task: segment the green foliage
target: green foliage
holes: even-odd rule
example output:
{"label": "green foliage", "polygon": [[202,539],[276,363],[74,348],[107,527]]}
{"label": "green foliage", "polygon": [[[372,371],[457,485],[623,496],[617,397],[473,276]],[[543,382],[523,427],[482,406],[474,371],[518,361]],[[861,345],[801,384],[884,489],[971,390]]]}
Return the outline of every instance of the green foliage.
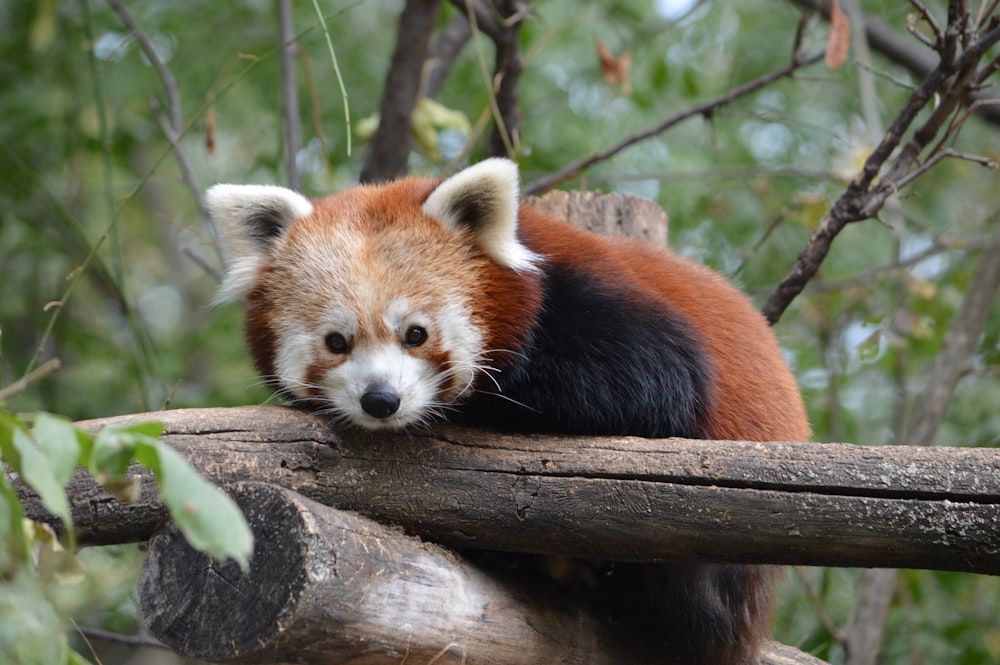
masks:
{"label": "green foliage", "polygon": [[[168,107],[164,84],[110,5],[94,0],[13,0],[0,6],[0,268],[3,284],[0,300],[0,388],[12,384],[45,358],[60,357],[64,368],[10,397],[19,411],[53,411],[79,420],[167,406],[221,406],[268,400],[240,342],[240,308],[208,308],[222,262],[149,101]],[[872,148],[872,133],[862,109],[859,76],[874,72],[878,123],[887,127],[918,81],[900,66],[877,56],[873,63],[849,62],[835,72],[818,65],[725,107],[709,118],[695,117],[590,169],[565,185],[640,194],[657,200],[671,216],[671,246],[734,277],[760,303],[781,279],[821,218]],[[775,327],[809,403],[816,440],[897,443],[909,414],[920,409],[919,392],[968,285],[978,242],[995,228],[1000,202],[997,175],[972,163],[943,161],[901,193],[880,221],[859,222],[843,232],[815,282]],[[554,0],[535,3],[522,33],[520,164],[526,183],[788,62],[800,15],[794,4],[767,0],[695,2],[679,15],[661,10],[672,3],[641,0],[584,3]],[[285,178],[276,26],[272,2],[211,3],[144,1],[126,3],[175,79],[184,131],[179,143],[201,188],[217,181],[282,182]],[[1000,598],[994,579],[926,572],[907,574],[892,611],[885,665],[919,662],[995,663],[998,659],[997,621],[982,610]],[[318,195],[354,184],[364,156],[363,144],[347,155],[348,124],[327,41],[312,3],[294,3],[305,146],[298,156],[306,194]],[[356,123],[377,113],[401,3],[370,1],[349,4],[320,2]],[[1000,445],[1000,312],[994,311],[936,443],[994,446]],[[854,596],[854,571],[808,572],[809,589],[793,574],[785,581],[776,635],[837,662],[839,642],[805,599],[813,592],[835,627],[847,622]],[[465,48],[436,101],[473,124],[436,132],[437,148],[445,162],[456,157],[488,117],[488,96],[473,48]],[[1,418],[8,462],[46,445],[67,447],[27,463],[43,488],[59,485],[72,444],[59,420],[45,424],[51,436]],[[7,477],[0,488],[0,572],[22,567],[30,548]],[[77,438],[76,445],[120,469],[128,446],[144,455],[146,431],[101,441]],[[594,48],[597,36],[616,54],[631,52],[631,95],[603,80]],[[956,150],[998,157],[997,129],[973,115],[953,144]],[[903,36],[912,4],[901,0],[866,0],[861,6]],[[440,174],[430,143],[410,157],[414,172]],[[825,30],[821,21],[805,38],[807,53],[822,49]],[[173,461],[161,459],[159,473],[170,480]],[[46,500],[63,512],[56,490],[46,489]],[[441,26],[458,12],[443,2]],[[933,1],[928,10],[943,18],[946,5]],[[470,147],[470,159],[481,156],[483,140]]]}
{"label": "green foliage", "polygon": [[[10,412],[0,410],[0,525],[0,663],[22,665],[86,662],[69,648],[63,627],[66,621],[54,605],[51,587],[79,583],[87,574],[74,553],[73,523],[65,488],[80,465],[123,502],[136,499],[138,483],[126,473],[134,460],[152,471],[171,517],[192,545],[221,559],[233,558],[246,570],[252,547],[252,535],[240,510],[230,498],[201,477],[179,453],[157,441],[163,428],[158,422],[105,426],[95,436],[62,418],[45,413],[35,414],[30,425]],[[50,527],[24,519],[21,505],[12,483],[13,475],[37,493],[46,508],[63,523],[71,551],[66,551]]]}

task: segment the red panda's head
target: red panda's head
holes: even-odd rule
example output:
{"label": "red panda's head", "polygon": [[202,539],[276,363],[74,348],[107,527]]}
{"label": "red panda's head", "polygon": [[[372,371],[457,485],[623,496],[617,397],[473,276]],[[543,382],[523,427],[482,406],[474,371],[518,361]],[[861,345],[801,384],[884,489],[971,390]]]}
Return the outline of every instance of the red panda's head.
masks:
{"label": "red panda's head", "polygon": [[313,202],[290,190],[272,186],[215,185],[205,196],[230,264],[218,300],[245,299],[247,306],[247,338],[262,376],[292,399],[311,402],[349,424],[371,429],[403,427],[424,421],[467,394],[495,351],[518,346],[518,315],[503,308],[529,309],[537,303],[537,258],[517,238],[518,176],[514,163],[494,158],[477,164],[440,183],[413,178],[379,186],[354,188]]}

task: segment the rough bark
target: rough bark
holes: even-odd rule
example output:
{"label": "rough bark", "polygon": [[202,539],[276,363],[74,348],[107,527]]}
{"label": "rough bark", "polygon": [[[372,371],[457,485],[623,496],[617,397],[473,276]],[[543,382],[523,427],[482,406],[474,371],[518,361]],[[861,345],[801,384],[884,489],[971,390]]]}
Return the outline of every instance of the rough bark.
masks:
{"label": "rough bark", "polygon": [[[114,422],[158,419],[166,423],[165,443],[180,450],[216,484],[255,479],[291,488],[325,505],[354,510],[438,542],[457,547],[556,554],[633,561],[684,560],[875,567],[917,567],[1000,574],[1000,455],[989,449],[889,447],[871,448],[851,445],[502,435],[452,427],[397,434],[336,433],[317,417],[281,407],[248,407],[229,409],[178,410],[84,422],[90,429]],[[166,517],[148,474],[136,469],[143,483],[140,501],[128,507],[117,502],[82,473],[72,481],[69,492],[80,539],[91,544],[145,540]],[[37,499],[23,492],[26,513],[34,519],[47,519]]]}
{"label": "rough bark", "polygon": [[208,660],[241,663],[398,663],[402,661],[446,663],[532,665],[539,663],[593,665],[654,662],[651,654],[639,652],[611,626],[588,614],[548,580],[504,576],[464,561],[445,549],[348,512],[328,508],[278,486],[254,483],[231,488],[254,531],[256,545],[249,572],[244,575],[236,564],[219,562],[190,547],[176,528],[164,528],[151,539],[140,584],[140,603],[151,632],[179,653]]}
{"label": "rough bark", "polygon": [[406,175],[412,138],[411,131],[411,116],[420,92],[423,68],[428,54],[431,35],[435,27],[440,8],[440,0],[407,0],[399,20],[396,44],[387,75],[380,110],[380,122],[365,159],[359,179],[364,183],[377,183]]}
{"label": "rough bark", "polygon": [[496,116],[494,120],[494,127],[487,144],[486,155],[516,159],[518,150],[520,129],[520,117],[518,87],[523,65],[520,50],[520,30],[522,22],[522,16],[526,15],[526,9],[520,0],[494,0],[493,5],[498,14],[499,34],[493,38],[495,46],[494,89],[496,104]]}
{"label": "rough bark", "polygon": [[525,199],[526,203],[557,219],[568,220],[576,226],[602,235],[621,236],[644,239],[655,246],[667,246],[668,236],[668,217],[658,204],[648,199],[629,194],[610,194],[602,195],[584,191],[566,191],[554,190],[540,197],[530,196]]}

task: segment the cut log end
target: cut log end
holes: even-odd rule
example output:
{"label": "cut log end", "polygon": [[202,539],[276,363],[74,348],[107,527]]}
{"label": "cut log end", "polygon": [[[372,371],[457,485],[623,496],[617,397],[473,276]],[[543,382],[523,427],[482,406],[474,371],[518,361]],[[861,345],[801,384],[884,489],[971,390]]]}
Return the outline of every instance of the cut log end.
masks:
{"label": "cut log end", "polygon": [[564,220],[583,229],[604,235],[619,236],[645,239],[655,246],[667,247],[669,224],[667,214],[654,201],[630,194],[599,194],[583,191],[564,191],[556,190],[539,197],[533,196],[526,197],[525,203],[554,218]]}
{"label": "cut log end", "polygon": [[254,651],[278,637],[287,614],[295,609],[296,601],[307,582],[305,573],[309,539],[305,515],[290,501],[278,500],[281,490],[273,486],[256,485],[234,490],[234,497],[244,510],[254,535],[255,543],[249,571],[245,574],[236,562],[218,560],[189,546],[178,528],[172,522],[159,531],[150,541],[139,587],[140,602],[149,628],[163,642],[179,652],[210,660],[219,660]]}
{"label": "cut log end", "polygon": [[[528,580],[463,560],[447,550],[356,515],[317,504],[290,490],[263,483],[239,483],[228,489],[245,514],[256,538],[249,572],[243,573],[236,563],[218,561],[192,548],[172,524],[158,531],[151,540],[139,588],[140,604],[152,634],[182,655],[235,664],[258,665],[291,662],[304,664],[389,665],[405,661],[471,665],[562,665],[663,664],[670,654],[652,653],[637,644],[634,633],[593,614],[543,579]],[[766,644],[760,665],[818,664],[792,649]]]}

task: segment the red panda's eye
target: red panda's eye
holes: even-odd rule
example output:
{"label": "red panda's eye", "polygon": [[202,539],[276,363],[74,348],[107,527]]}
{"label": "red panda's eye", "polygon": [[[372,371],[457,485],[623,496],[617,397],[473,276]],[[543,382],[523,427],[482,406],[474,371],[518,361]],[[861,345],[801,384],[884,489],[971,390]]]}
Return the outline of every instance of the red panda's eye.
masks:
{"label": "red panda's eye", "polygon": [[341,333],[331,333],[325,336],[325,345],[329,351],[335,354],[344,354],[349,352],[350,346],[346,338]]}
{"label": "red panda's eye", "polygon": [[426,329],[420,326],[412,326],[407,329],[404,337],[404,341],[407,346],[416,347],[421,345],[426,342],[428,335]]}

